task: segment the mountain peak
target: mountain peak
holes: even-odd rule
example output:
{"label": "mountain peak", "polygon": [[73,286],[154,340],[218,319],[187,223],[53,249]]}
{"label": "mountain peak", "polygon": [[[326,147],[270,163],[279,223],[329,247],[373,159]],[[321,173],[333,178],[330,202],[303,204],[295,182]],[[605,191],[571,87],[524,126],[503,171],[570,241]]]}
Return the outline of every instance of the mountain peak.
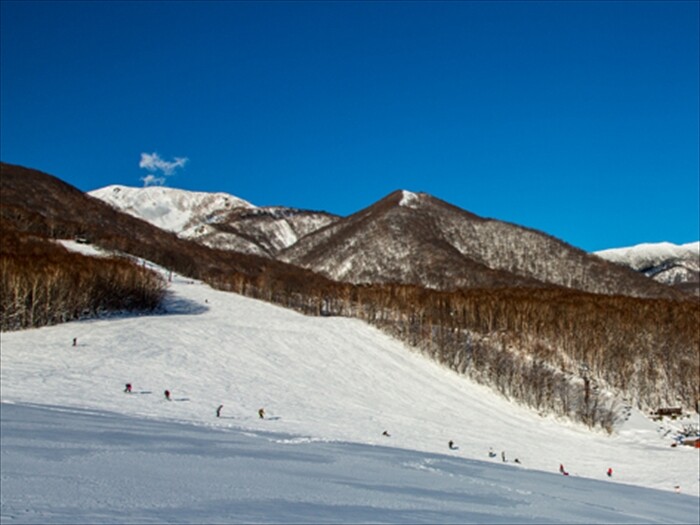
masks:
{"label": "mountain peak", "polygon": [[106,202],[114,207],[134,216],[146,220],[159,227],[169,231],[180,232],[191,226],[195,215],[208,216],[211,221],[215,221],[215,217],[223,212],[237,208],[254,209],[254,205],[233,195],[221,193],[196,192],[160,186],[138,187],[132,187],[117,185],[112,185],[89,192],[90,195]]}

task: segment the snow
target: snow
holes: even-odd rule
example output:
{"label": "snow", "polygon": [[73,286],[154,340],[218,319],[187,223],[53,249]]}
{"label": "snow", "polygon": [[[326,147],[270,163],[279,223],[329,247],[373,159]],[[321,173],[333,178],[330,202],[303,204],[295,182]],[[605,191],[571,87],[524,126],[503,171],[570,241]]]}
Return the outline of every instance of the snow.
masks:
{"label": "snow", "polygon": [[596,252],[594,253],[600,257],[619,264],[624,264],[631,267],[636,270],[640,270],[658,265],[665,261],[677,259],[683,259],[695,262],[695,270],[700,269],[700,241],[679,245],[667,242],[657,243],[645,243],[630,247],[609,249]]}
{"label": "snow", "polygon": [[[613,437],[552,418],[543,418],[442,367],[357,319],[309,317],[263,302],[215,290],[202,283],[174,275],[165,304],[166,314],[114,317],[1,334],[2,472],[1,511],[2,523],[199,522],[341,522],[620,523],[697,523],[700,510],[698,450],[670,446],[669,423],[655,424],[634,411]],[[488,458],[489,447],[506,452],[508,463]],[[561,462],[572,475],[566,478],[556,473]],[[133,394],[122,393],[126,382],[133,384]],[[217,405],[224,404],[221,418],[214,417]],[[268,415],[263,421],[256,414],[262,406]],[[163,390],[170,389],[173,401],[164,400]],[[609,466],[616,472],[611,480],[604,475]],[[457,450],[446,447],[454,439]]]}
{"label": "snow", "polygon": [[410,191],[402,190],[402,195],[401,199],[399,203],[400,206],[411,207],[415,207],[419,203],[420,199],[419,195]]}
{"label": "snow", "polygon": [[524,470],[462,458],[455,454],[434,454],[359,443],[319,441],[267,430],[244,432],[234,428],[213,428],[121,415],[98,410],[89,411],[48,405],[2,404],[2,491],[0,495],[0,522],[5,523],[469,523],[697,523],[698,498],[595,480]]}
{"label": "snow", "polygon": [[151,223],[158,227],[172,232],[179,233],[203,216],[208,217],[209,222],[216,222],[216,215],[236,208],[256,208],[251,203],[232,195],[225,193],[196,192],[158,186],[136,188],[118,185],[112,185],[89,192],[89,195],[102,200],[122,211]]}

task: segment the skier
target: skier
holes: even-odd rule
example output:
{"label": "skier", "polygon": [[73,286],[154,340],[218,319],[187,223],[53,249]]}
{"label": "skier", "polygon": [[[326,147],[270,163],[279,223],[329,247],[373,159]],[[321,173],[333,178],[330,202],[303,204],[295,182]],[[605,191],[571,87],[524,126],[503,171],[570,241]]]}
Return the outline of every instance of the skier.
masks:
{"label": "skier", "polygon": [[77,338],[73,338],[72,345],[73,347],[77,346]]}
{"label": "skier", "polygon": [[492,458],[496,457],[497,454],[493,451],[492,447],[490,447],[488,455],[491,459]]}
{"label": "skier", "polygon": [[260,408],[258,412],[258,414],[260,419],[264,419],[264,417],[265,413],[264,408]]}
{"label": "skier", "polygon": [[171,399],[170,391],[166,389],[164,393],[166,400],[170,401]]}
{"label": "skier", "polygon": [[223,405],[219,405],[217,409],[216,410],[216,417],[219,418],[221,414],[221,411],[223,407]]}
{"label": "skier", "polygon": [[517,458],[515,458],[514,461],[517,464],[521,464],[520,460]]}
{"label": "skier", "polygon": [[560,464],[559,470],[562,475],[568,476],[569,474],[564,468],[563,464]]}
{"label": "skier", "polygon": [[125,386],[125,388],[124,392],[127,393],[131,393],[132,391],[132,387],[131,383],[127,383]]}
{"label": "skier", "polygon": [[382,435],[388,437],[390,437],[390,435],[386,429],[385,431],[383,431]]}
{"label": "skier", "polygon": [[455,449],[454,443],[451,439],[448,443],[448,447],[451,449]]}
{"label": "skier", "polygon": [[612,477],[613,470],[611,469],[613,468],[608,468],[607,472],[606,472],[608,477]]}
{"label": "skier", "polygon": [[502,462],[506,462],[506,458],[505,451],[502,451],[501,455],[502,461]]}

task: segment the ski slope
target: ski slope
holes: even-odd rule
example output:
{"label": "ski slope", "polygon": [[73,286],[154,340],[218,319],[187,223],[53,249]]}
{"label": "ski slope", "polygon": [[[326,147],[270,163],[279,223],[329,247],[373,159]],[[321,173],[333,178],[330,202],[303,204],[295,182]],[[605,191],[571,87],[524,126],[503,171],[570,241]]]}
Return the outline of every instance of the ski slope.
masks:
{"label": "ski slope", "polygon": [[2,490],[0,494],[0,523],[325,523],[531,523],[628,523],[632,524],[697,523],[698,498],[585,478],[562,476],[441,454],[346,442],[322,442],[269,431],[246,431],[174,423],[154,418],[143,419],[100,411],[47,406],[3,404],[0,414],[2,425]]}
{"label": "ski slope", "polygon": [[[655,424],[635,412],[613,437],[551,418],[543,418],[438,365],[359,320],[339,318],[313,318],[253,299],[215,290],[202,283],[174,275],[163,312],[157,315],[121,316],[1,334],[3,523],[33,507],[17,496],[32,486],[32,467],[63,470],[76,440],[103,451],[110,469],[97,468],[89,461],[78,463],[74,476],[99,479],[93,500],[76,488],[64,498],[62,489],[38,491],[29,499],[50,509],[74,504],[70,522],[106,522],[109,515],[81,514],[80,508],[99,508],[99,501],[129,509],[148,495],[170,490],[173,476],[194,479],[195,490],[205,494],[219,477],[240,492],[224,492],[223,501],[246,504],[256,500],[256,484],[271,485],[263,499],[272,497],[275,490],[284,495],[268,516],[258,508],[234,522],[278,521],[547,522],[693,522],[700,511],[698,450],[672,446],[667,426]],[[120,461],[149,464],[153,487],[142,493],[120,483],[109,490],[110,471],[121,472]],[[224,503],[190,514],[125,514],[125,521],[229,521]],[[432,505],[449,512],[408,520],[410,505],[393,515],[386,500],[407,499],[417,490],[431,495]],[[685,504],[634,516],[636,506],[628,494],[648,494],[641,487],[663,490],[652,497]],[[489,502],[525,490],[533,492],[509,512],[500,509],[487,521]],[[296,454],[318,456],[318,468],[291,469],[279,484],[275,472],[296,461]],[[35,467],[19,436],[24,432],[38,440],[37,451],[47,459]],[[302,502],[296,496],[299,486],[318,493],[317,502],[286,509],[284,502]],[[612,514],[596,514],[595,507],[607,493],[627,502],[607,508]],[[487,507],[470,517],[466,513],[476,484]],[[387,514],[377,520],[356,508],[365,499],[370,509],[385,501]],[[65,514],[39,513],[34,522],[65,521]],[[311,520],[316,503],[327,505],[326,519]],[[330,473],[351,480],[345,485],[325,482]],[[228,450],[240,441],[244,451],[231,459]],[[561,463],[572,474],[567,478],[556,474]],[[534,514],[523,514],[522,505],[534,505]],[[581,519],[588,503],[592,506],[590,519]],[[572,487],[582,488],[574,506]],[[170,440],[184,440],[183,453]],[[126,382],[134,385],[132,394],[123,393]],[[252,460],[279,456],[282,462]],[[224,404],[220,419],[214,415],[218,405]],[[615,471],[611,480],[604,474],[609,466]],[[258,408],[265,408],[266,419],[258,418]],[[545,501],[550,486],[559,488]],[[164,398],[166,388],[172,393],[172,402]],[[388,462],[382,469],[377,454]],[[223,465],[232,460],[231,474]],[[6,465],[17,466],[9,476]],[[499,455],[489,459],[490,447]],[[244,478],[233,476],[243,468]]]}

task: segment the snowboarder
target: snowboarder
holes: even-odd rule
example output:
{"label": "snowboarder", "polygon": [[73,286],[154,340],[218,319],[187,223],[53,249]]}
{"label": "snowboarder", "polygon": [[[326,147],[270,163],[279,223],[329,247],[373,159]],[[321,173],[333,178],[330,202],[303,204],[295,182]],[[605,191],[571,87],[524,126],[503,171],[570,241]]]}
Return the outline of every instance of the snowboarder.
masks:
{"label": "snowboarder", "polygon": [[164,394],[166,399],[166,400],[170,401],[171,399],[171,395],[169,390],[165,390]]}
{"label": "snowboarder", "polygon": [[131,383],[126,383],[124,392],[127,393],[131,393],[132,391],[132,387]]}
{"label": "snowboarder", "polygon": [[260,419],[264,419],[264,417],[265,413],[264,408],[260,408],[258,412],[258,414]]}
{"label": "snowboarder", "polygon": [[216,416],[218,419],[221,415],[221,411],[223,407],[223,405],[219,405],[217,409],[216,410]]}
{"label": "snowboarder", "polygon": [[383,431],[382,435],[388,437],[390,437],[390,435],[386,429],[385,431]]}
{"label": "snowboarder", "polygon": [[501,454],[502,462],[506,462],[507,461],[506,458],[505,451],[502,451]]}
{"label": "snowboarder", "polygon": [[564,468],[563,464],[560,464],[559,470],[562,475],[568,476],[569,474]]}
{"label": "snowboarder", "polygon": [[612,477],[613,470],[611,469],[613,468],[608,468],[607,472],[606,473],[608,477]]}
{"label": "snowboarder", "polygon": [[448,447],[451,449],[455,449],[454,443],[451,439],[448,443]]}

